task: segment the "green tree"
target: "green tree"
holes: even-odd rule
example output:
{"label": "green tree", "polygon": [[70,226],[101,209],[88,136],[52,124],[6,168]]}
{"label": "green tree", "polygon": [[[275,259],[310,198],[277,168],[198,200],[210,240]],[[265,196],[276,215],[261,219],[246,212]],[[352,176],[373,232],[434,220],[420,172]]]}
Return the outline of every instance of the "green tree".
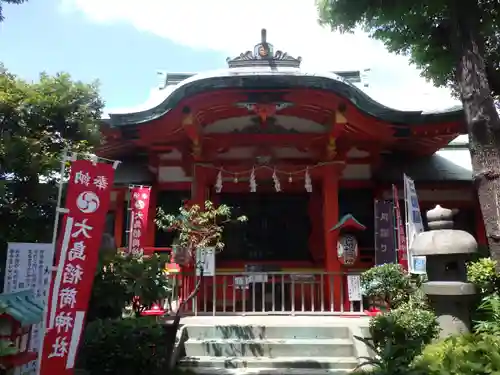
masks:
{"label": "green tree", "polygon": [[0,22],[4,20],[3,11],[3,5],[6,4],[21,4],[27,1],[28,0],[0,0]]}
{"label": "green tree", "polygon": [[[476,184],[492,257],[500,262],[500,218],[497,208],[500,191],[500,120],[495,108],[492,92],[500,93],[498,63],[500,36],[500,8],[496,0],[375,0],[317,0],[320,22],[342,32],[350,32],[361,26],[374,38],[382,41],[390,51],[410,56],[412,62],[422,69],[424,76],[433,80],[437,85],[450,85],[462,101],[466,119],[473,170],[473,178]],[[497,271],[500,271],[500,263],[498,262]]]}
{"label": "green tree", "polygon": [[103,106],[96,84],[86,84],[72,80],[68,74],[59,74],[52,76],[41,74],[37,82],[27,82],[10,73],[0,64],[0,223],[0,249],[8,241],[43,242],[51,242],[61,156],[63,149],[79,152],[87,151],[99,142],[99,123]]}

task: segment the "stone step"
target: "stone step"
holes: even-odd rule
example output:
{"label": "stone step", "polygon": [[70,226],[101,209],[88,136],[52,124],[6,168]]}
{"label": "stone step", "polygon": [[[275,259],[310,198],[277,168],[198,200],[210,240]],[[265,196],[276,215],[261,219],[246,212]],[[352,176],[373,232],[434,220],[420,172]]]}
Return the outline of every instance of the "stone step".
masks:
{"label": "stone step", "polygon": [[185,343],[186,356],[191,357],[213,356],[220,357],[286,357],[350,357],[355,356],[354,349],[354,345],[352,339],[324,339],[320,340],[314,339],[259,339],[243,340],[221,339],[208,339],[202,340],[192,339],[188,339]]}
{"label": "stone step", "polygon": [[291,368],[239,368],[233,369],[206,367],[199,367],[197,368],[191,368],[188,370],[188,374],[211,375],[347,375],[352,373],[352,369],[305,369],[301,368],[297,369]]}
{"label": "stone step", "polygon": [[269,326],[257,325],[227,325],[223,326],[209,325],[190,325],[185,327],[189,338],[198,339],[288,339],[334,339],[332,338],[346,339],[350,338],[350,332],[348,327],[344,326],[334,326],[330,325],[320,326],[274,325]]}
{"label": "stone step", "polygon": [[225,357],[184,357],[179,363],[181,367],[192,369],[200,367],[205,368],[234,369],[249,369],[262,368],[281,369],[285,368],[308,369],[354,369],[358,364],[358,360],[354,357],[329,357],[279,357],[275,358],[257,357],[241,357],[237,358]]}

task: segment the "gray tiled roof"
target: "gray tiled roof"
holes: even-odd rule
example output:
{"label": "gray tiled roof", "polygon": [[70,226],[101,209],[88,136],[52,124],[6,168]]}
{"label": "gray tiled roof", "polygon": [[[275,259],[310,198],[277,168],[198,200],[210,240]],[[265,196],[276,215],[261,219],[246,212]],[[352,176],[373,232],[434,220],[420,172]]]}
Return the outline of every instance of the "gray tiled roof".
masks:
{"label": "gray tiled roof", "polygon": [[125,161],[120,164],[116,171],[115,176],[114,182],[118,185],[139,184],[147,184],[153,182],[153,174],[149,171],[147,163],[140,160],[137,161]]}
{"label": "gray tiled roof", "polygon": [[421,157],[417,159],[410,159],[393,155],[386,157],[383,163],[374,176],[378,181],[391,182],[402,180],[403,174],[406,174],[416,181],[469,181],[473,180],[471,171],[458,165],[443,157],[436,154],[428,157]]}

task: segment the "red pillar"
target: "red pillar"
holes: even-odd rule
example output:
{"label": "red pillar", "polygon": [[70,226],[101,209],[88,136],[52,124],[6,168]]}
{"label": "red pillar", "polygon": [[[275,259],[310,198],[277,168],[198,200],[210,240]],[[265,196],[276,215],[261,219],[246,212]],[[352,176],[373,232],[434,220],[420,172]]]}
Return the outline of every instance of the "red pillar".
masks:
{"label": "red pillar", "polygon": [[125,199],[126,197],[126,189],[120,189],[117,193],[115,208],[115,218],[114,231],[115,243],[118,249],[123,246],[122,239],[124,227],[124,211],[126,203]]}
{"label": "red pillar", "polygon": [[[207,182],[206,169],[200,166],[194,165],[193,168],[193,180],[191,186],[191,204],[198,204],[203,210],[205,201],[207,198]],[[187,277],[184,277],[183,294],[185,298],[194,290],[196,283],[196,271],[194,265],[192,264],[186,267],[183,267],[182,272]],[[192,309],[193,304],[189,303],[187,307],[188,311]],[[201,307],[201,302],[198,298],[198,307]]]}
{"label": "red pillar", "polygon": [[[340,173],[339,166],[332,164],[323,167],[322,173],[323,205],[323,226],[325,242],[325,268],[326,272],[335,274],[325,278],[326,304],[325,309],[330,311],[332,304],[335,311],[340,311],[342,288],[342,267],[340,262],[337,257],[337,241],[338,233],[329,231],[339,221],[338,204],[338,181]],[[332,297],[333,292],[333,301]]]}

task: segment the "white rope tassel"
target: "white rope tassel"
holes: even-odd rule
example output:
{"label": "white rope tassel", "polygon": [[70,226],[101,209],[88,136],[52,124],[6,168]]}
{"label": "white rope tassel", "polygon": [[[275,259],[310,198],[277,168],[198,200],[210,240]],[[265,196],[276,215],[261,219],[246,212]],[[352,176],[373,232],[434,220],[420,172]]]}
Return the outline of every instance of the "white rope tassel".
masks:
{"label": "white rope tassel", "polygon": [[309,171],[309,168],[306,168],[305,175],[305,190],[309,193],[313,192],[312,191],[312,183]]}
{"label": "white rope tassel", "polygon": [[276,172],[276,169],[274,169],[272,177],[274,183],[275,191],[277,192],[281,192],[281,187],[279,179]]}
{"label": "white rope tassel", "polygon": [[221,193],[223,186],[222,176],[222,172],[220,171],[219,170],[217,177],[215,187],[216,193]]}
{"label": "white rope tassel", "polygon": [[252,171],[250,177],[250,192],[256,192],[257,186],[255,175],[255,168],[252,168]]}

